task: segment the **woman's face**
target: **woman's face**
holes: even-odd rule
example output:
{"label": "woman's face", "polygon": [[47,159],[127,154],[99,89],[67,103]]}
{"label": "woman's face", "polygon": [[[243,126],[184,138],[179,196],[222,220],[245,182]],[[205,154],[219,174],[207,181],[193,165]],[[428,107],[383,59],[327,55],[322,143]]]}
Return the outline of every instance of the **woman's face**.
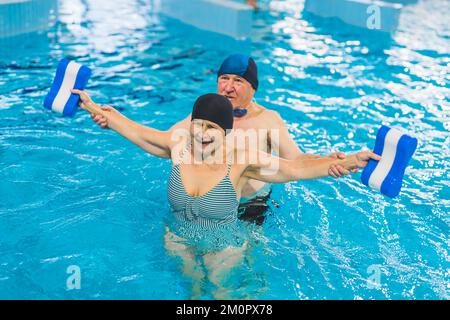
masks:
{"label": "woman's face", "polygon": [[210,153],[216,150],[222,146],[225,140],[225,131],[221,127],[214,123],[206,120],[195,119],[191,122],[190,131],[191,137],[195,150],[204,153]]}

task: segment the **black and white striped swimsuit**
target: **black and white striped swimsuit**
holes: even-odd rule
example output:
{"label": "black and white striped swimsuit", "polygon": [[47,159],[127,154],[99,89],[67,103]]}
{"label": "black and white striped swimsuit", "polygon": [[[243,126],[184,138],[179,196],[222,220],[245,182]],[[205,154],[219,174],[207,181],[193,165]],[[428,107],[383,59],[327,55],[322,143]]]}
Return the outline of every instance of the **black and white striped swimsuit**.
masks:
{"label": "black and white striped swimsuit", "polygon": [[231,167],[231,161],[228,162],[226,176],[214,187],[210,191],[203,195],[199,196],[193,196],[187,193],[182,182],[180,171],[180,164],[173,165],[168,185],[168,199],[177,224],[175,232],[180,236],[189,240],[200,241],[209,243],[210,249],[220,249],[229,246],[240,246],[242,243],[242,229],[237,227],[238,221],[237,216],[239,203],[235,189],[230,179],[229,175]]}

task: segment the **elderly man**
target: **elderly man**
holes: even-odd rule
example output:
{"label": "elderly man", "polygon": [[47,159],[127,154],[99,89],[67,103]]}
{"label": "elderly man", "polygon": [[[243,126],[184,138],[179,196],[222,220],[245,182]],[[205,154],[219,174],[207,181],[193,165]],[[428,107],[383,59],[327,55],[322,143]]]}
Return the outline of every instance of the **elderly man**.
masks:
{"label": "elderly man", "polygon": [[[276,111],[267,109],[255,102],[254,95],[258,88],[258,76],[256,63],[251,57],[239,54],[232,54],[224,60],[218,72],[217,79],[217,93],[228,98],[233,105],[235,117],[233,127],[236,131],[246,132],[251,130],[259,135],[257,141],[263,141],[266,145],[258,144],[258,148],[265,151],[276,150],[280,158],[291,159],[296,159],[308,157],[319,157],[316,155],[306,154],[301,151],[291,137],[283,120]],[[260,225],[265,221],[265,213],[268,208],[267,202],[271,191],[271,186],[260,181],[250,180],[242,190],[242,196],[240,204],[240,219],[253,222]],[[349,174],[348,170],[340,166],[332,166],[329,170],[329,175],[335,178]],[[174,125],[171,129],[188,129],[191,121],[191,115]],[[106,119],[101,116],[91,116],[103,128],[107,128]],[[337,152],[329,157],[344,158],[345,154]],[[152,150],[156,154],[159,150]],[[153,145],[147,148],[155,148]]]}

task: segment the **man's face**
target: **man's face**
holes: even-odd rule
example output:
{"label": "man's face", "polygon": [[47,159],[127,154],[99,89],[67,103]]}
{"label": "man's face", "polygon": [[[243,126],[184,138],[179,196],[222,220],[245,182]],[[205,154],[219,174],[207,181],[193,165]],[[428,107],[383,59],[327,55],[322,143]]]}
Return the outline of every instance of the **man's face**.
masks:
{"label": "man's face", "polygon": [[253,88],[249,82],[243,78],[237,75],[229,74],[225,74],[218,77],[218,94],[222,95],[228,98],[232,104],[234,108],[241,107],[245,106],[249,104],[253,98],[255,92]]}

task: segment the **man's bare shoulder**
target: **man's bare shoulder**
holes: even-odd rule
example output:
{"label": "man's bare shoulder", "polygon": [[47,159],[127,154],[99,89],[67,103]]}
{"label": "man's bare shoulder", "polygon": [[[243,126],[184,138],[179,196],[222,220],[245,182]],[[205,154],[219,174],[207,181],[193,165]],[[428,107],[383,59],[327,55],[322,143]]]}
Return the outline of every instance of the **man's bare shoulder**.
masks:
{"label": "man's bare shoulder", "polygon": [[266,108],[260,105],[257,106],[263,109],[259,117],[261,119],[257,119],[264,122],[265,126],[272,128],[278,128],[285,125],[285,124],[279,113],[273,110],[269,109]]}

